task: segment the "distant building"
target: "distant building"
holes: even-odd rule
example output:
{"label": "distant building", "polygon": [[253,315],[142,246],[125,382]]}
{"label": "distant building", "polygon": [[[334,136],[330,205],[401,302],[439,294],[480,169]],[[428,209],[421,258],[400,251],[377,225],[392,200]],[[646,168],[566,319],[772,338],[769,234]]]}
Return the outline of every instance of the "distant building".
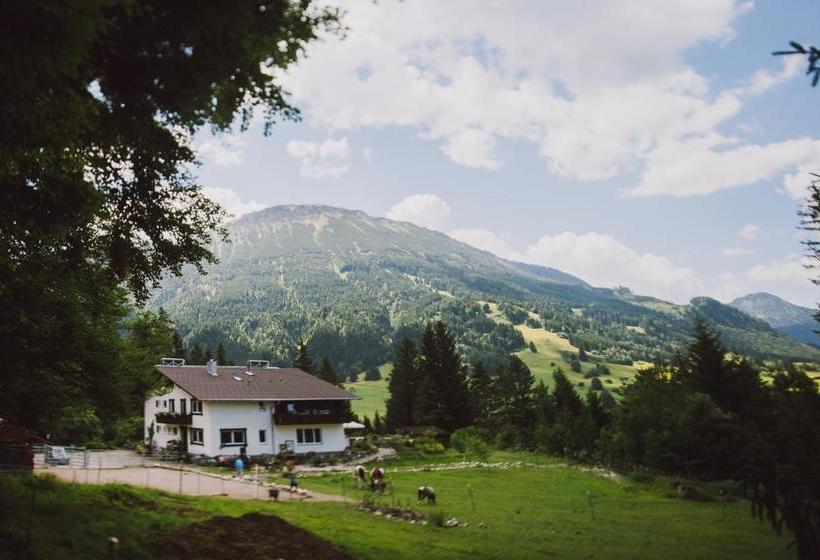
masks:
{"label": "distant building", "polygon": [[336,386],[298,369],[269,367],[267,362],[253,361],[246,366],[217,366],[213,360],[206,366],[185,365],[183,360],[166,359],[155,368],[174,385],[168,392],[153,395],[145,401],[145,438],[157,448],[166,448],[173,442],[182,450],[207,456],[237,455],[244,446],[248,455],[275,454],[285,450],[299,454],[311,452],[325,453],[343,451],[348,445],[343,426],[346,420],[346,402],[355,397]]}

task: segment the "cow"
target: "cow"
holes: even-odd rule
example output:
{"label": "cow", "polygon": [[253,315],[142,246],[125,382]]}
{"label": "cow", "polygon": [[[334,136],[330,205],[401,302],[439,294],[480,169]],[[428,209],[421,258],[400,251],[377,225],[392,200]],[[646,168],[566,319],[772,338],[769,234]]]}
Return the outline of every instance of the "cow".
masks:
{"label": "cow", "polygon": [[417,490],[417,501],[420,502],[424,501],[426,499],[429,505],[436,505],[436,496],[434,488],[429,486],[420,486]]}
{"label": "cow", "polygon": [[370,474],[370,486],[372,491],[376,491],[383,492],[386,487],[385,474],[385,470],[381,467],[375,467]]}
{"label": "cow", "polygon": [[366,481],[366,470],[364,466],[359,465],[355,467],[354,472],[354,476],[356,477],[357,483],[358,488],[360,489],[364,488]]}

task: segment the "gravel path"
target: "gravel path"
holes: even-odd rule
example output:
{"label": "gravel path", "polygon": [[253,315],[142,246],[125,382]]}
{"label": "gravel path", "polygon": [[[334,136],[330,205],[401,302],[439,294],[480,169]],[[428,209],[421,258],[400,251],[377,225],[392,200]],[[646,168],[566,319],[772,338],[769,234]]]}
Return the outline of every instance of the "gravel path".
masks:
{"label": "gravel path", "polygon": [[[264,484],[256,484],[250,480],[243,480],[206,473],[201,471],[160,466],[76,469],[68,467],[60,467],[38,470],[39,473],[50,473],[67,482],[92,484],[119,483],[194,496],[224,496],[237,499],[259,499],[268,500],[268,486]],[[280,489],[279,501],[345,501],[344,497],[305,491],[296,493],[292,493],[280,486],[274,486]]]}

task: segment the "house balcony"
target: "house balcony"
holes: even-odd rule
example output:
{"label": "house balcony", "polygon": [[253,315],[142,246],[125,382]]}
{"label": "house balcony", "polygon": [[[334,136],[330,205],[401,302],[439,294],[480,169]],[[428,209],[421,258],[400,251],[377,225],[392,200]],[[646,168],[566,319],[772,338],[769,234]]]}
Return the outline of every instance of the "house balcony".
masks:
{"label": "house balcony", "polygon": [[316,401],[309,404],[304,403],[292,404],[289,406],[286,404],[279,404],[274,408],[273,417],[273,421],[275,425],[296,425],[319,424],[340,424],[347,421],[346,412],[344,405],[338,402]]}
{"label": "house balcony", "polygon": [[192,422],[192,415],[188,414],[164,412],[160,412],[155,414],[157,423],[177,425],[190,425]]}

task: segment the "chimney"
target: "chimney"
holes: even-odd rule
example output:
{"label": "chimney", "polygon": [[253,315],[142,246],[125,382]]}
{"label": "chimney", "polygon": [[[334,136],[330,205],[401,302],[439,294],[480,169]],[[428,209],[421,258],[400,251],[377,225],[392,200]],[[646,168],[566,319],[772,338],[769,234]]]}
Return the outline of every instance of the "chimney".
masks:
{"label": "chimney", "polygon": [[206,365],[206,370],[209,375],[214,376],[218,376],[218,369],[217,364],[214,359],[210,359]]}

